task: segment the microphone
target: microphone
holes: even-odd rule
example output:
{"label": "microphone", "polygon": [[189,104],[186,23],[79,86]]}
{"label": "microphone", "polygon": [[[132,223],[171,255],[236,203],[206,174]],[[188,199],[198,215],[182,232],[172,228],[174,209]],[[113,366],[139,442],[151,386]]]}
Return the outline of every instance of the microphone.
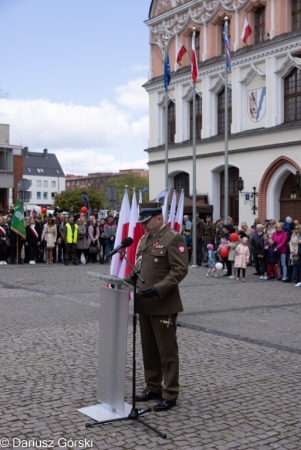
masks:
{"label": "microphone", "polygon": [[123,248],[124,248],[128,247],[132,245],[134,241],[133,240],[131,237],[126,237],[121,243],[121,244],[114,248],[108,255],[108,256],[112,256],[118,252]]}

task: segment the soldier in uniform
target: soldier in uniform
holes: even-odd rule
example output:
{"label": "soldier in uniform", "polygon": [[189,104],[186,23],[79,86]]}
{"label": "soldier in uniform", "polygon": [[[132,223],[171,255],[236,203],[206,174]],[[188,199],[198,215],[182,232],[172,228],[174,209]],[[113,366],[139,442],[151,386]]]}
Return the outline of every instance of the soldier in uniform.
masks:
{"label": "soldier in uniform", "polygon": [[203,240],[205,257],[204,260],[207,261],[207,245],[209,244],[213,244],[214,238],[214,224],[212,223],[212,219],[211,215],[206,215],[206,222],[204,225],[203,229],[203,233],[202,240]]}
{"label": "soldier in uniform", "polygon": [[[204,225],[204,221],[200,219],[199,214],[198,212],[196,215],[195,225],[196,227],[196,240],[197,252],[196,250],[197,256],[197,265],[200,266],[202,265],[203,253],[202,244],[202,240]],[[191,236],[193,236],[194,220],[192,224]]]}
{"label": "soldier in uniform", "polygon": [[[165,411],[175,406],[179,391],[179,361],[176,334],[176,326],[177,314],[183,310],[178,286],[188,272],[188,253],[184,237],[165,225],[162,213],[162,207],[157,204],[141,204],[139,220],[146,232],[138,244],[136,255],[136,266],[140,271],[141,276],[145,281],[144,285],[138,280],[137,286],[141,289],[137,295],[137,312],[139,316],[144,368],[146,387],[142,393],[136,397],[136,401],[161,400],[154,408],[154,412]],[[162,377],[164,381],[164,387],[162,387]]]}

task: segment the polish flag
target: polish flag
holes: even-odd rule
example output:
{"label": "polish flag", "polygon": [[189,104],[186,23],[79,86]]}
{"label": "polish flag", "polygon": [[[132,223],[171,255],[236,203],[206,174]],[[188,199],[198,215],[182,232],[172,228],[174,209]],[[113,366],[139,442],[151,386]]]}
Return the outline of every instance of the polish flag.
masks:
{"label": "polish flag", "polygon": [[[141,238],[145,233],[144,229],[140,223],[137,223],[139,215],[139,206],[138,208],[135,192],[133,189],[133,196],[131,209],[131,213],[128,232],[128,237],[132,238],[134,242],[127,250],[127,257],[130,262],[134,267],[135,263],[136,255],[136,250],[139,242]],[[123,260],[119,274],[119,278],[124,278],[130,274],[132,270],[130,266]]]}
{"label": "polish flag", "polygon": [[192,79],[195,84],[198,77],[198,65],[196,52],[195,47],[195,34],[193,34],[192,39],[192,50],[191,61]]}
{"label": "polish flag", "polygon": [[174,229],[175,220],[176,206],[176,192],[174,189],[173,194],[171,205],[169,216],[168,223],[169,228]]}
{"label": "polish flag", "polygon": [[181,233],[182,223],[183,223],[184,207],[184,190],[182,190],[181,193],[178,205],[175,222],[174,226],[174,230],[178,232],[179,233]]}
{"label": "polish flag", "polygon": [[[121,244],[122,240],[128,236],[128,232],[130,219],[130,205],[127,190],[125,190],[121,208],[120,213],[118,225],[116,235],[114,248]],[[119,276],[119,273],[121,266],[123,258],[117,252],[112,258],[110,268],[110,274],[117,276]]]}
{"label": "polish flag", "polygon": [[183,43],[180,40],[179,44],[179,48],[177,57],[177,61],[176,61],[179,65],[181,62],[182,58],[185,54],[186,52],[187,54],[187,50]]}
{"label": "polish flag", "polygon": [[165,222],[166,216],[166,211],[168,207],[168,202],[169,192],[166,188],[165,190],[161,191],[157,197],[156,200],[156,202],[160,203],[162,206],[162,213],[163,219]]}
{"label": "polish flag", "polygon": [[251,35],[252,31],[250,26],[246,18],[245,18],[243,31],[241,36],[241,40],[245,43],[250,35]]}

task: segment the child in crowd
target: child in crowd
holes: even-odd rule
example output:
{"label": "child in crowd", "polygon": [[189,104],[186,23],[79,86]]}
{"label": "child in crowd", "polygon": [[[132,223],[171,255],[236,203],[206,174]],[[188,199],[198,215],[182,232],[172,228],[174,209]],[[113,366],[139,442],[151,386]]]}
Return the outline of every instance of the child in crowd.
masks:
{"label": "child in crowd", "polygon": [[267,265],[267,254],[266,249],[268,249],[269,243],[269,238],[268,233],[264,233],[263,238],[263,248],[260,253],[258,257],[260,258],[260,268],[261,274],[260,279],[267,280],[268,278],[269,277],[264,274],[267,273],[268,268]]}
{"label": "child in crowd", "polygon": [[235,279],[236,277],[236,269],[234,265],[235,257],[235,251],[238,246],[240,242],[239,240],[236,242],[232,242],[230,241],[228,245],[229,248],[228,261],[231,262],[232,270],[232,275],[228,277],[230,278],[228,279]]}
{"label": "child in crowd", "polygon": [[[267,255],[267,262],[268,268],[267,279],[272,279],[276,281],[278,280],[278,270],[279,256],[279,252],[276,248],[278,244],[271,239],[269,239],[269,244],[265,250]],[[272,270],[273,272],[274,277],[270,276],[272,275]]]}
{"label": "child in crowd", "polygon": [[216,269],[217,257],[217,251],[213,251],[213,246],[212,244],[208,244],[207,246],[208,254],[208,270],[206,276],[210,276],[210,273],[213,272],[215,277],[218,277]]}
{"label": "child in crowd", "polygon": [[192,239],[190,235],[190,230],[186,228],[184,231],[184,236],[186,243],[188,251],[189,261],[189,262],[191,261],[192,247]]}
{"label": "child in crowd", "polygon": [[240,244],[237,247],[235,251],[236,255],[235,260],[235,268],[237,268],[237,276],[236,280],[239,281],[240,279],[240,271],[242,268],[242,281],[245,281],[245,275],[246,267],[249,261],[250,255],[250,253],[248,245],[248,239],[245,237],[243,237]]}

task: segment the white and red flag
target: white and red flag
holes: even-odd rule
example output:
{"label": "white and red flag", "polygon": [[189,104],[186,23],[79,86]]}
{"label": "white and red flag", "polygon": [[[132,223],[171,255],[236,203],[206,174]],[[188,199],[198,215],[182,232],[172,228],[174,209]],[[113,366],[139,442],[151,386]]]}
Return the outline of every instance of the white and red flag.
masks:
{"label": "white and red flag", "polygon": [[245,43],[250,35],[251,35],[252,31],[250,26],[246,18],[245,17],[243,32],[242,30],[241,40]]}
{"label": "white and red flag", "polygon": [[174,230],[178,232],[179,233],[181,233],[182,223],[183,223],[184,207],[184,190],[182,190],[181,193],[178,205],[175,221],[174,226]]}
{"label": "white and red flag", "polygon": [[[128,237],[132,238],[134,242],[127,250],[127,258],[133,266],[135,265],[136,251],[139,242],[141,238],[145,233],[144,229],[140,223],[137,223],[139,215],[139,209],[136,198],[135,190],[133,190],[133,197],[132,202],[130,219],[128,231]],[[129,275],[132,271],[131,267],[127,264],[125,260],[123,260],[119,274],[119,278],[123,278]]]}
{"label": "white and red flag", "polygon": [[177,199],[176,195],[176,191],[174,189],[173,194],[171,205],[169,216],[168,223],[169,228],[174,229],[175,220],[176,206],[176,199]]}
{"label": "white and red flag", "polygon": [[195,46],[195,34],[193,34],[192,39],[192,48],[191,61],[192,79],[194,83],[196,83],[198,76],[198,67],[197,56]]}
{"label": "white and red flag", "polygon": [[[125,190],[121,208],[115,241],[114,248],[121,244],[124,238],[128,237],[128,233],[130,218],[130,205],[127,190]],[[112,257],[110,268],[110,274],[117,276],[119,276],[119,272],[121,267],[122,262],[122,258],[119,253],[115,253]]]}
{"label": "white and red flag", "polygon": [[183,43],[180,40],[179,45],[177,57],[177,61],[175,61],[179,64],[180,64],[183,57],[187,52],[187,50]]}

